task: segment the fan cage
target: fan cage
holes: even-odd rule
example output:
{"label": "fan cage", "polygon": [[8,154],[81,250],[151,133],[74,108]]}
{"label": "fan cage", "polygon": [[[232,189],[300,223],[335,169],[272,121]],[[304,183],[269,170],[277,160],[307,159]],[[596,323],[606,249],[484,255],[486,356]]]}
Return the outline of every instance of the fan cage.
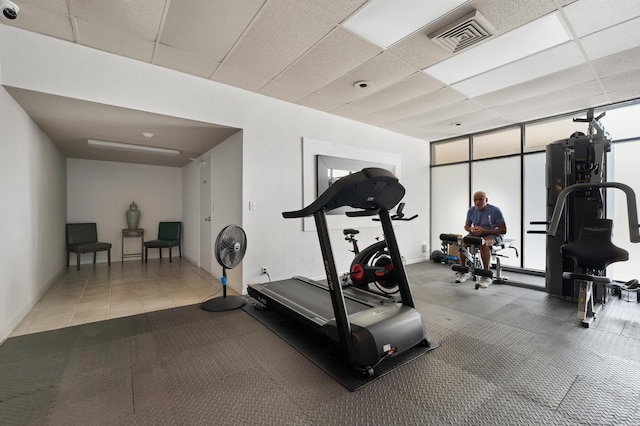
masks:
{"label": "fan cage", "polygon": [[242,228],[236,225],[228,225],[221,231],[216,240],[215,251],[216,259],[220,265],[228,269],[231,269],[237,266],[242,260],[246,251],[247,242],[246,235]]}

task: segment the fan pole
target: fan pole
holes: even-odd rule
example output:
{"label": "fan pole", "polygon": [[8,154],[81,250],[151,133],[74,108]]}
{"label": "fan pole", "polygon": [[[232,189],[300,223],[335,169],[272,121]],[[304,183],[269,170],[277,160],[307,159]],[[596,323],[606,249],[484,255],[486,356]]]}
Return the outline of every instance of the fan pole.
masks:
{"label": "fan pole", "polygon": [[221,281],[223,288],[223,297],[212,298],[207,300],[201,304],[201,308],[206,311],[214,312],[218,312],[237,309],[245,305],[247,301],[245,297],[239,296],[231,296],[227,297],[227,284],[226,269],[223,265],[223,276],[221,277]]}
{"label": "fan pole", "polygon": [[227,296],[227,284],[226,269],[223,265],[223,275],[221,279],[221,281],[223,288],[223,298],[226,298]]}

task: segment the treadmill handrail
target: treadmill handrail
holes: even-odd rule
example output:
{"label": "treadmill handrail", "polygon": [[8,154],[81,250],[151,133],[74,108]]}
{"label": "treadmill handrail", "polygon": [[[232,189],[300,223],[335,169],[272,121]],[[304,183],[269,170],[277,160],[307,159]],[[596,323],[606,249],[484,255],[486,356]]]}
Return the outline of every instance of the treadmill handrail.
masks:
{"label": "treadmill handrail", "polygon": [[565,188],[559,194],[553,212],[547,233],[550,237],[555,237],[564,208],[566,199],[569,194],[578,190],[584,189],[603,188],[616,188],[621,190],[626,194],[627,200],[627,208],[630,238],[630,242],[635,243],[640,242],[640,231],[638,221],[637,207],[635,193],[632,188],[625,184],[617,182],[603,182],[601,183],[580,183],[571,185]]}
{"label": "treadmill handrail", "polygon": [[283,218],[298,218],[311,216],[321,210],[330,210],[341,207],[346,206],[364,210],[376,210],[380,208],[391,209],[404,197],[405,190],[393,173],[388,170],[380,168],[364,168],[362,170],[343,177],[336,181],[313,202],[302,210],[282,212]]}

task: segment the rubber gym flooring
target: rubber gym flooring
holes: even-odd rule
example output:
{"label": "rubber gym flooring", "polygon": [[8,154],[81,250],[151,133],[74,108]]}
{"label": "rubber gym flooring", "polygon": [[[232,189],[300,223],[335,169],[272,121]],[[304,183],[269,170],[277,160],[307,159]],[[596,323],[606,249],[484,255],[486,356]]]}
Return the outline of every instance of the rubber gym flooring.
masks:
{"label": "rubber gym flooring", "polygon": [[540,291],[506,285],[495,285],[475,291],[473,283],[453,284],[453,273],[445,266],[428,262],[407,266],[417,308],[423,315],[429,337],[440,342],[440,347],[419,357],[352,393],[278,336],[241,309],[219,313],[205,312],[195,305],[9,338],[0,347],[0,425],[11,425],[379,425],[640,425],[640,304],[613,299],[589,330],[579,326],[575,304],[551,297]]}

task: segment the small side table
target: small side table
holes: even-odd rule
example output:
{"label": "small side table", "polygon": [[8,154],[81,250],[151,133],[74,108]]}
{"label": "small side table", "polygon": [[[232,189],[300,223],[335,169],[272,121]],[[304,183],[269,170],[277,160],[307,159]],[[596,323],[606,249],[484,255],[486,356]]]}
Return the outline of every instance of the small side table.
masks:
{"label": "small side table", "polygon": [[[124,261],[124,258],[135,257],[140,257],[143,261],[144,243],[144,229],[122,229],[122,246],[121,244],[122,252],[122,261]],[[124,242],[125,238],[140,238],[141,240],[140,251],[138,252],[124,253]]]}

